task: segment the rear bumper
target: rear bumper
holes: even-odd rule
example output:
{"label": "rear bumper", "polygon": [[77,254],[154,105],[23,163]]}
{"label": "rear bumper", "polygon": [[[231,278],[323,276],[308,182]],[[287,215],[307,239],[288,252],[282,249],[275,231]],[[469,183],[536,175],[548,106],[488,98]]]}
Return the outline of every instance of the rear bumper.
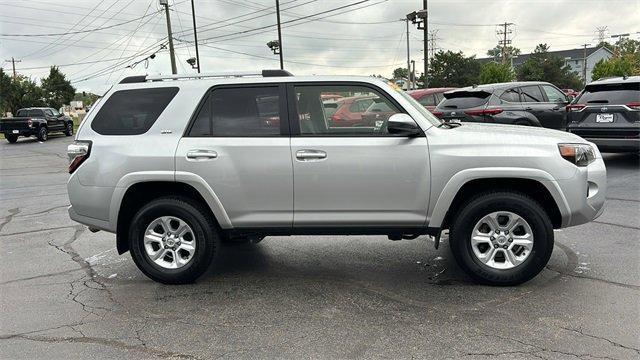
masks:
{"label": "rear bumper", "polygon": [[601,152],[640,152],[640,139],[623,139],[601,138],[587,138],[585,139],[596,144]]}
{"label": "rear bumper", "polygon": [[568,126],[567,131],[577,135],[597,145],[600,152],[636,152],[640,151],[640,126],[620,127],[608,127],[593,128]]}
{"label": "rear bumper", "polygon": [[6,136],[7,135],[30,136],[37,135],[37,129],[26,129],[6,130],[4,128],[1,132]]}

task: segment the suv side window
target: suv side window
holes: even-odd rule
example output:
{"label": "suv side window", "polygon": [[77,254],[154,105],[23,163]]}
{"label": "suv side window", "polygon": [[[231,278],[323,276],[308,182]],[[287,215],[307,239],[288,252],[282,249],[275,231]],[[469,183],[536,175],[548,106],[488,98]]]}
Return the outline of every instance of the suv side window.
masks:
{"label": "suv side window", "polygon": [[[401,112],[397,106],[386,97],[370,87],[358,85],[295,85],[294,89],[297,115],[301,135],[320,136],[392,136],[386,130],[386,122],[391,115]],[[332,127],[327,119],[321,99],[324,94],[339,93],[346,97],[362,97],[366,99],[363,104],[369,104],[368,109],[362,113],[362,120],[353,127]]]}
{"label": "suv side window", "polygon": [[504,92],[500,97],[500,99],[509,102],[516,103],[520,102],[520,98],[519,93],[517,88],[512,88],[514,89],[509,89]]}
{"label": "suv side window", "polygon": [[542,87],[547,97],[549,102],[566,102],[567,100],[566,96],[561,92],[555,88],[551,86],[547,85],[542,85]]}
{"label": "suv side window", "polygon": [[46,109],[44,110],[46,115],[50,117],[53,117],[53,113],[50,109]]}
{"label": "suv side window", "polygon": [[179,89],[178,87],[163,87],[161,88],[154,88],[123,90],[117,91],[110,96],[92,121],[91,128],[98,133],[102,135],[138,135],[146,133],[155,122],[177,93]]}
{"label": "suv side window", "polygon": [[202,105],[189,131],[188,136],[197,137],[204,137],[208,136],[223,137],[280,136],[280,105],[279,86],[269,86],[218,88],[212,90]]}
{"label": "suv side window", "polygon": [[522,95],[522,102],[544,102],[544,98],[541,91],[539,86],[535,85],[531,86],[525,86],[521,87]]}

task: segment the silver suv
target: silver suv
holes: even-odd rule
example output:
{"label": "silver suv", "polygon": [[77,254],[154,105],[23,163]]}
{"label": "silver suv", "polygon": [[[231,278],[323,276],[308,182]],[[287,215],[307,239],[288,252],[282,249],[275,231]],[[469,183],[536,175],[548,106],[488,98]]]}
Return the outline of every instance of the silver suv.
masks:
{"label": "silver suv", "polygon": [[[596,146],[575,135],[550,129],[488,124],[444,124],[411,97],[380,80],[366,77],[294,77],[285,71],[268,70],[258,74],[223,74],[157,77],[128,77],[113,87],[85,118],[68,150],[70,160],[68,188],[71,218],[96,230],[115,233],[118,253],[129,251],[140,270],[150,278],[163,283],[184,283],[196,280],[215,259],[221,245],[230,242],[256,242],[269,235],[336,234],[386,235],[393,240],[428,235],[438,238],[448,228],[450,247],[458,263],[473,278],[484,284],[515,285],[537,276],[549,259],[554,245],[554,229],[587,223],[602,214],[605,199],[606,169]],[[335,102],[359,96],[381,104],[381,111],[364,114],[348,107],[335,113]]]}

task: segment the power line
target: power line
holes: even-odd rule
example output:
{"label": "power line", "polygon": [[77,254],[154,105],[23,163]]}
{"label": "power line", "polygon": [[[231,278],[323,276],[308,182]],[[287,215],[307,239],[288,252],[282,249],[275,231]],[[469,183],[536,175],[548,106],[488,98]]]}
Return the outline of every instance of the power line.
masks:
{"label": "power line", "polygon": [[11,37],[41,37],[60,36],[64,36],[78,34],[89,33],[117,27],[137,21],[146,17],[154,15],[159,12],[149,14],[133,19],[119,23],[103,27],[90,29],[88,30],[70,31],[62,33],[54,33],[32,34],[12,34],[0,33],[0,36]]}

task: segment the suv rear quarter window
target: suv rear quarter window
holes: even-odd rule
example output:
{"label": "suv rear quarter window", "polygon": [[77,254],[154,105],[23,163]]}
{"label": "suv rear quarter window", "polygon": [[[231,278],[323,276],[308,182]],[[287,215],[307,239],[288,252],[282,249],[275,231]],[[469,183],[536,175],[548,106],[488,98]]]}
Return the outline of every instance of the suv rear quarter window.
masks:
{"label": "suv rear quarter window", "polygon": [[123,90],[117,91],[109,97],[96,115],[92,122],[91,127],[93,130],[102,135],[139,135],[147,132],[155,122],[177,93],[179,89],[175,87]]}

